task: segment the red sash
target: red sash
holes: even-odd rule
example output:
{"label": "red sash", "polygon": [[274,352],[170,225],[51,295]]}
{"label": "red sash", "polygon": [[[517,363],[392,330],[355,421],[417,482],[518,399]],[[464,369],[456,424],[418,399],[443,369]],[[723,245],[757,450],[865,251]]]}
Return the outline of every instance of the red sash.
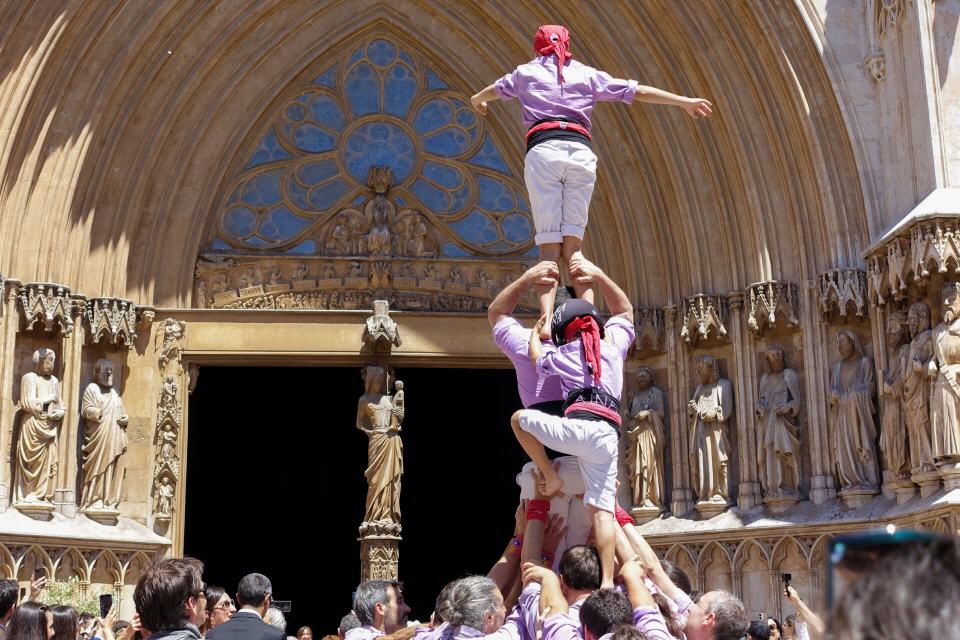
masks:
{"label": "red sash", "polygon": [[526,135],[528,140],[533,133],[541,131],[559,129],[568,130],[582,135],[589,140],[592,140],[590,133],[587,129],[578,123],[561,120],[548,120],[534,125],[528,131]]}

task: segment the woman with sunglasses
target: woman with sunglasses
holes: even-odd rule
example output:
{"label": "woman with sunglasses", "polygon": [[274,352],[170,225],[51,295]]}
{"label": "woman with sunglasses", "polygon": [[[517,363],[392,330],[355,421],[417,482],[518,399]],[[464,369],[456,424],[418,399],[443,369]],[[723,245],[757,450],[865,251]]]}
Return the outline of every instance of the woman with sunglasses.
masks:
{"label": "woman with sunglasses", "polygon": [[201,632],[204,636],[208,631],[230,619],[236,611],[233,601],[223,587],[214,585],[210,585],[206,587],[206,618]]}

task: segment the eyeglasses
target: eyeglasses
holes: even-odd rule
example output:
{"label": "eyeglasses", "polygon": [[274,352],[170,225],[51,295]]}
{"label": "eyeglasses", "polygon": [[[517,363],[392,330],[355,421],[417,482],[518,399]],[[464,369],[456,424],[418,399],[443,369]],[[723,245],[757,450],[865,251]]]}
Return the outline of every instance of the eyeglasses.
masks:
{"label": "eyeglasses", "polygon": [[215,606],[214,609],[227,610],[235,606],[233,600],[228,600],[224,602]]}

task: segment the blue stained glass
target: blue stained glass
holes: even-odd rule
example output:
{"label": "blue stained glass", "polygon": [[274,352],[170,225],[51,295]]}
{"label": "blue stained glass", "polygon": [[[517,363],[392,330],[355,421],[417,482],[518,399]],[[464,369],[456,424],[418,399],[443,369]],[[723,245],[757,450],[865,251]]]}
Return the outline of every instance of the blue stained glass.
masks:
{"label": "blue stained glass", "polygon": [[360,60],[364,55],[363,48],[357,48],[348,60],[347,65],[349,67],[354,63]]}
{"label": "blue stained glass", "polygon": [[270,205],[279,202],[281,198],[279,185],[281,170],[274,170],[269,172],[258,175],[249,180],[244,187],[243,194],[243,199],[246,203],[257,206]]}
{"label": "blue stained glass", "polygon": [[365,203],[368,199],[368,197],[364,195],[359,195],[353,200],[353,204],[356,205],[360,205]]}
{"label": "blue stained glass", "polygon": [[516,198],[518,205],[519,210],[526,213],[531,213],[526,198],[522,193],[516,192]]}
{"label": "blue stained glass", "polygon": [[310,153],[316,153],[331,150],[335,148],[337,139],[332,135],[326,131],[312,124],[306,123],[296,127],[293,138],[294,142],[298,148]]}
{"label": "blue stained glass", "polygon": [[532,232],[532,226],[529,218],[521,214],[516,213],[507,215],[501,222],[501,225],[505,238],[511,242],[519,244],[526,242],[531,238]]}
{"label": "blue stained glass", "polygon": [[466,128],[470,128],[476,124],[476,114],[472,110],[462,109],[457,113],[457,123]]}
{"label": "blue stained glass", "polygon": [[447,89],[448,85],[438,77],[432,69],[428,68],[426,73],[427,77],[427,89],[432,90]]}
{"label": "blue stained glass", "polygon": [[535,245],[531,249],[524,253],[522,257],[539,257],[540,254],[539,247]]}
{"label": "blue stained glass", "polygon": [[352,177],[360,184],[366,184],[369,169],[373,166],[390,166],[398,183],[403,182],[409,175],[415,162],[414,145],[406,133],[399,127],[389,123],[375,122],[362,125],[350,135],[344,148],[344,163]]}
{"label": "blue stained glass", "polygon": [[445,242],[442,248],[442,254],[446,256],[457,257],[471,257],[470,254],[457,245],[451,242]]}
{"label": "blue stained glass", "polygon": [[303,210],[308,210],[311,208],[307,200],[308,196],[308,189],[300,184],[295,180],[289,180],[287,183],[287,192],[291,201],[298,207]]}
{"label": "blue stained glass", "polygon": [[434,99],[424,104],[417,113],[414,120],[414,128],[421,134],[429,133],[438,129],[450,123],[453,117],[453,110],[450,104],[446,100],[440,99]]}
{"label": "blue stained glass", "polygon": [[469,144],[468,138],[461,128],[449,127],[437,133],[432,134],[424,139],[424,149],[439,156],[448,157],[454,157],[463,153]]}
{"label": "blue stained glass", "polygon": [[302,165],[297,172],[297,178],[303,183],[307,185],[315,185],[325,181],[337,175],[338,170],[335,161],[331,159],[320,160]]}
{"label": "blue stained glass", "polygon": [[297,122],[301,120],[305,117],[306,111],[303,104],[296,102],[289,105],[286,110],[286,118],[293,122]]}
{"label": "blue stained glass", "polygon": [[475,210],[463,219],[450,223],[450,227],[460,236],[472,244],[477,245],[485,245],[496,241],[499,236],[496,226],[491,219],[478,210]]}
{"label": "blue stained glass", "polygon": [[453,194],[450,210],[452,212],[459,212],[469,202],[472,192],[472,188],[470,184],[466,184],[459,190]]}
{"label": "blue stained glass", "polygon": [[315,242],[312,240],[307,240],[288,250],[287,253],[299,255],[309,255],[316,254],[317,250]]}
{"label": "blue stained glass", "polygon": [[448,211],[450,204],[450,199],[447,193],[422,180],[418,180],[412,185],[411,189],[416,196],[431,210],[438,213],[442,213]]}
{"label": "blue stained glass", "polygon": [[472,164],[488,168],[507,174],[509,173],[505,162],[499,150],[494,143],[492,138],[489,134],[485,137],[482,147],[471,157],[466,161]]}
{"label": "blue stained glass", "polygon": [[313,81],[313,84],[326,87],[333,88],[335,87],[336,68],[336,64],[334,64],[322,74]]}
{"label": "blue stained glass", "polygon": [[309,197],[309,202],[312,208],[319,210],[325,210],[330,208],[341,200],[350,190],[350,186],[340,178],[338,178],[311,191]]}
{"label": "blue stained glass", "polygon": [[464,176],[459,170],[447,165],[443,165],[428,160],[423,167],[423,175],[428,179],[448,189],[452,190],[457,188],[464,184]]}
{"label": "blue stained glass", "polygon": [[395,197],[394,200],[396,204],[402,206],[406,206],[407,204],[405,198],[399,197]]}
{"label": "blue stained glass", "polygon": [[[278,160],[287,159],[292,157],[279,143],[272,128],[264,137],[244,168],[247,169]],[[239,198],[239,192],[235,191],[231,196],[231,202]]]}
{"label": "blue stained glass", "polygon": [[345,124],[345,119],[341,109],[337,103],[330,96],[320,95],[314,98],[310,106],[310,111],[312,119],[325,127],[335,131],[341,131]]}
{"label": "blue stained glass", "polygon": [[395,64],[386,76],[384,87],[384,110],[388,113],[403,118],[407,115],[417,89],[416,79],[408,68],[401,64]]}
{"label": "blue stained glass", "polygon": [[236,203],[241,197],[242,190],[239,186],[234,188],[229,197],[227,201],[227,206]]}
{"label": "blue stained glass", "polygon": [[346,91],[353,115],[357,117],[379,111],[380,101],[380,87],[379,78],[371,66],[367,62],[362,62],[351,69],[346,79]]}
{"label": "blue stained glass", "polygon": [[513,211],[516,207],[516,205],[512,191],[504,184],[498,180],[478,174],[477,179],[479,190],[478,206],[483,209],[490,211]]}
{"label": "blue stained glass", "polygon": [[401,49],[399,55],[400,59],[405,62],[412,67],[416,64],[407,52]]}
{"label": "blue stained glass", "polygon": [[294,214],[283,205],[272,210],[266,215],[261,223],[259,232],[261,236],[270,241],[276,241],[288,239],[300,232],[307,225],[309,221]]}
{"label": "blue stained glass", "polygon": [[268,247],[270,244],[258,236],[253,236],[245,240],[246,243],[253,246],[262,248],[264,247]]}
{"label": "blue stained glass", "polygon": [[210,248],[215,251],[229,251],[233,248],[220,238],[215,238]]}
{"label": "blue stained glass", "polygon": [[391,62],[396,59],[397,52],[396,48],[393,44],[381,39],[372,42],[367,49],[367,57],[375,64],[379,66],[386,66]]}
{"label": "blue stained glass", "polygon": [[256,224],[256,216],[251,210],[244,207],[237,207],[228,211],[224,217],[224,227],[227,232],[235,238],[240,239],[245,237],[252,233]]}
{"label": "blue stained glass", "polygon": [[491,252],[502,253],[514,251],[516,248],[504,241],[501,241],[489,246],[484,247],[485,250]]}

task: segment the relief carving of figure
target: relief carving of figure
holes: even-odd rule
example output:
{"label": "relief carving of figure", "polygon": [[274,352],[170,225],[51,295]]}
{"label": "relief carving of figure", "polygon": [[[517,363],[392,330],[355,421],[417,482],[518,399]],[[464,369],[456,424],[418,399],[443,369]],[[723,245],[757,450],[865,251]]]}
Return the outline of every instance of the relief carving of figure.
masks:
{"label": "relief carving of figure", "polygon": [[905,411],[902,410],[904,395],[903,377],[907,369],[910,353],[910,340],[906,315],[899,311],[892,311],[888,317],[886,332],[886,344],[888,351],[888,367],[883,373],[880,402],[881,414],[880,449],[884,457],[885,480],[902,480],[910,477],[907,454]]}
{"label": "relief carving of figure", "polygon": [[30,503],[49,502],[54,496],[58,463],[58,444],[60,423],[65,413],[61,398],[60,383],[53,374],[56,357],[51,349],[41,348],[33,353],[33,370],[22,377],[20,391],[20,409],[22,416],[16,458],[16,471],[13,490],[14,504],[22,502]]}
{"label": "relief carving of figure", "polygon": [[162,475],[157,486],[156,497],[156,514],[160,516],[169,516],[171,513],[172,503],[174,495],[174,486],[171,479],[168,475]]}
{"label": "relief carving of figure", "polygon": [[931,400],[931,442],[933,459],[939,463],[953,463],[960,457],[960,374],[960,286],[956,282],[944,286],[943,321],[933,331],[933,358],[928,366],[929,375],[934,379]]}
{"label": "relief carving of figure", "polygon": [[177,434],[172,424],[166,422],[163,427],[157,433],[155,442],[156,448],[156,457],[159,462],[164,462],[176,459],[176,448]]}
{"label": "relief carving of figure", "polygon": [[434,265],[431,263],[427,263],[424,267],[423,275],[423,279],[428,280],[434,280],[438,279]]}
{"label": "relief carving of figure", "polygon": [[400,428],[404,413],[403,385],[398,386],[399,404],[387,393],[389,385],[387,371],[382,367],[369,365],[364,368],[365,393],[359,400],[356,426],[368,435],[368,467],[365,473],[368,483],[368,491],[364,521],[369,523],[380,522],[400,524],[400,488],[403,471],[403,453]]}
{"label": "relief carving of figure", "polygon": [[94,381],[89,384],[83,393],[81,413],[85,421],[85,436],[82,451],[83,490],[80,504],[82,509],[115,509],[119,506],[125,472],[121,459],[127,448],[126,428],[129,420],[120,397],[113,387],[114,382],[113,363],[107,359],[99,359],[94,366]]}
{"label": "relief carving of figure", "polygon": [[361,221],[355,217],[351,216],[347,218],[347,223],[349,239],[349,252],[341,255],[351,255],[360,256],[366,254],[366,238],[361,229]]}
{"label": "relief carving of figure", "polygon": [[728,470],[730,445],[727,422],[733,413],[733,393],[730,381],[720,377],[718,364],[714,356],[704,356],[697,362],[697,372],[701,382],[688,404],[688,415],[692,418],[691,439],[691,467],[693,474],[693,487],[700,501],[727,502],[729,497]]}
{"label": "relief carving of figure", "polygon": [[387,218],[386,200],[378,196],[375,201],[373,207],[373,224],[367,236],[367,245],[370,255],[381,256],[387,256],[391,254],[391,236]]}
{"label": "relief carving of figure", "polygon": [[409,254],[414,257],[426,257],[432,254],[428,246],[428,235],[429,231],[422,215],[418,213],[413,217],[412,222],[408,222],[410,239],[408,246]]}
{"label": "relief carving of figure", "polygon": [[873,360],[862,355],[862,349],[858,336],[851,329],[842,329],[836,338],[841,358],[833,364],[830,386],[830,401],[831,409],[830,432],[831,452],[842,489],[876,489],[878,484],[877,458],[874,444],[877,436],[874,415],[873,399],[876,387]]}
{"label": "relief carving of figure", "polygon": [[300,262],[295,264],[291,272],[291,280],[294,281],[303,280],[307,278],[308,272],[308,266],[304,263]]}
{"label": "relief carving of figure", "polygon": [[282,272],[278,264],[272,264],[268,266],[269,272],[268,279],[270,284],[280,284],[282,280]]}
{"label": "relief carving of figure", "polygon": [[332,230],[325,243],[325,248],[327,255],[337,255],[344,256],[350,254],[350,232],[347,226],[347,218],[346,214],[342,214],[337,218],[337,223]]}
{"label": "relief carving of figure", "polygon": [[627,432],[628,439],[627,450],[627,469],[632,482],[633,503],[636,507],[663,507],[664,485],[663,451],[664,443],[664,399],[662,390],[655,386],[653,371],[649,367],[641,366],[636,373],[638,389],[631,394],[631,399],[628,409],[628,425],[634,425]]}
{"label": "relief carving of figure", "polygon": [[799,494],[800,484],[800,445],[797,420],[800,408],[800,388],[797,372],[786,367],[783,345],[773,344],[763,353],[769,369],[761,378],[759,386],[759,398],[755,406],[757,421],[758,462],[762,488],[766,496],[795,496]]}
{"label": "relief carving of figure", "polygon": [[254,267],[250,267],[240,273],[238,277],[238,284],[239,288],[245,288],[253,286],[259,283],[259,275]]}
{"label": "relief carving of figure", "polygon": [[336,279],[337,275],[335,269],[333,265],[328,263],[323,266],[322,277],[324,279]]}
{"label": "relief carving of figure", "polygon": [[364,273],[363,264],[358,261],[351,261],[349,265],[348,277],[363,277]]}
{"label": "relief carving of figure", "polygon": [[449,274],[449,282],[456,283],[466,285],[467,283],[466,279],[463,274],[462,270],[458,266],[454,265],[450,267]]}
{"label": "relief carving of figure", "polygon": [[931,328],[931,310],[925,302],[916,302],[909,308],[907,323],[911,339],[908,359],[903,364],[904,368],[901,376],[903,391],[903,408],[909,444],[910,468],[913,473],[928,473],[935,470],[931,441],[930,401],[931,397],[931,380],[928,374],[928,367],[933,357],[933,345]]}

